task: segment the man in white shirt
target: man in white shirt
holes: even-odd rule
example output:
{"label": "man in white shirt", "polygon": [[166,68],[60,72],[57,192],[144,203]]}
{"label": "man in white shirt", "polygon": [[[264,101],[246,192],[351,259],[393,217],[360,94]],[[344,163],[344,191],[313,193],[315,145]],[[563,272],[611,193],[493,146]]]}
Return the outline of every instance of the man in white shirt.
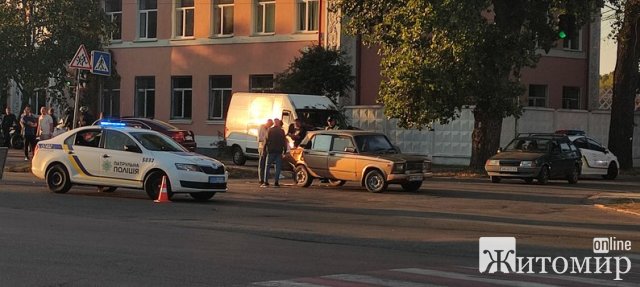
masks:
{"label": "man in white shirt", "polygon": [[267,154],[264,150],[265,142],[266,137],[269,130],[273,125],[274,123],[272,119],[268,119],[266,123],[260,127],[258,134],[258,142],[259,164],[258,171],[259,179],[259,183],[261,186],[264,182],[264,175],[266,163],[267,157],[266,159]]}
{"label": "man in white shirt", "polygon": [[40,112],[40,116],[38,119],[38,123],[37,134],[40,138],[40,140],[44,140],[51,139],[53,134],[54,126],[52,117],[48,114],[48,111],[46,107],[41,107]]}

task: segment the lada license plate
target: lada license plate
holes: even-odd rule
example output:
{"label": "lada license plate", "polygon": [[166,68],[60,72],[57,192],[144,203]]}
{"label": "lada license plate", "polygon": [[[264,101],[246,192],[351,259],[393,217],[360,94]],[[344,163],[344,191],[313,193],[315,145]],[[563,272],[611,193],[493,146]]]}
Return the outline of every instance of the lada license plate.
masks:
{"label": "lada license plate", "polygon": [[423,176],[421,175],[414,175],[409,177],[409,181],[421,181],[423,180]]}
{"label": "lada license plate", "polygon": [[518,171],[518,167],[512,166],[502,166],[501,168],[500,166],[500,171],[511,172],[516,172]]}
{"label": "lada license plate", "polygon": [[209,179],[209,183],[224,183],[225,179],[224,177],[220,176],[210,176]]}

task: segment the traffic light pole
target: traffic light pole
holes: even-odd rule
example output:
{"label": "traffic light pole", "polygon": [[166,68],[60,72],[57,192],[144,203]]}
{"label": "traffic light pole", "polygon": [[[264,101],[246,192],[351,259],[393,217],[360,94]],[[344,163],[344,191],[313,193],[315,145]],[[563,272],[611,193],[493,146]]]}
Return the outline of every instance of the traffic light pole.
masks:
{"label": "traffic light pole", "polygon": [[77,121],[78,109],[80,93],[79,94],[80,86],[80,73],[81,73],[80,69],[76,69],[77,78],[76,79],[75,101],[74,106],[73,122],[72,129],[75,129],[77,126]]}

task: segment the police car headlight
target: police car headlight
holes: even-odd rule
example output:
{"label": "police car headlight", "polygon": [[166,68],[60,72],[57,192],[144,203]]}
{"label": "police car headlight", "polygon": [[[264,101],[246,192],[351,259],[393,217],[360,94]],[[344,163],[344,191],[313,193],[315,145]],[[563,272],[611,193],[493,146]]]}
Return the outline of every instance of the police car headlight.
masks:
{"label": "police car headlight", "polygon": [[202,172],[201,168],[198,165],[192,164],[176,163],[175,165],[178,170],[190,171],[197,172]]}

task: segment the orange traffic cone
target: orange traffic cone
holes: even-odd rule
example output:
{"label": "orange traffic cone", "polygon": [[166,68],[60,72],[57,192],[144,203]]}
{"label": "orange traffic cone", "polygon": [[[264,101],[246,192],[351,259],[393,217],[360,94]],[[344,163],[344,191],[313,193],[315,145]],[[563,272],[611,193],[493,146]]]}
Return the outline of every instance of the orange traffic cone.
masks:
{"label": "orange traffic cone", "polygon": [[160,191],[157,200],[154,200],[154,202],[159,203],[163,203],[170,202],[169,197],[168,199],[167,185],[166,180],[167,180],[166,176],[163,176]]}

